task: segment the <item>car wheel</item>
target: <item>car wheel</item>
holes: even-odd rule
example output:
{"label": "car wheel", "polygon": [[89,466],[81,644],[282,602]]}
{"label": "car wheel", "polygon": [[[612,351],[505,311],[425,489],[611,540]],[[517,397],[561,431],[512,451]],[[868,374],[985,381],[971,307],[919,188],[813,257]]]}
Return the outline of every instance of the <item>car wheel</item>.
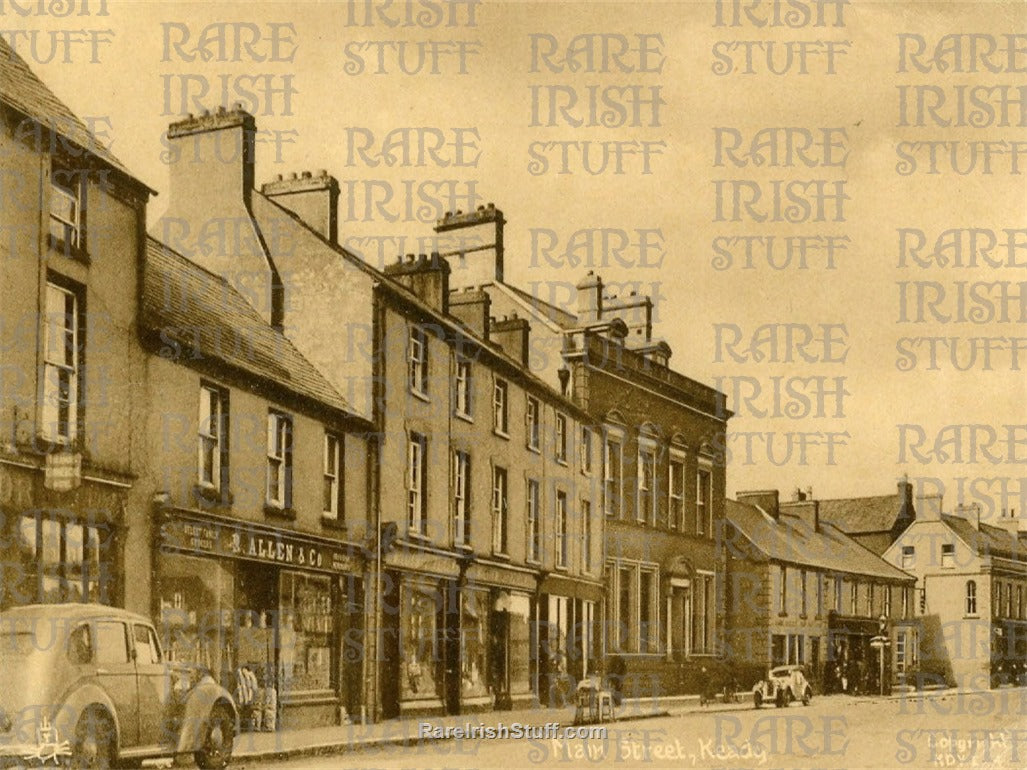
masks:
{"label": "car wheel", "polygon": [[755,691],[753,694],[753,699],[755,709],[760,709],[762,705],[763,698],[761,692]]}
{"label": "car wheel", "polygon": [[785,690],[784,700],[784,704],[787,708],[794,700],[794,696],[790,688]]}
{"label": "car wheel", "polygon": [[783,690],[777,690],[775,697],[775,705],[777,708],[781,708],[785,706],[785,698]]}
{"label": "car wheel", "polygon": [[805,706],[809,705],[811,701],[812,697],[812,693],[810,688],[806,688],[803,694],[802,703]]}
{"label": "car wheel", "polygon": [[231,758],[235,734],[235,722],[231,712],[224,704],[215,704],[204,726],[203,735],[203,742],[201,748],[195,752],[194,757],[197,766],[205,770],[220,770],[228,765]]}
{"label": "car wheel", "polygon": [[101,709],[94,708],[86,711],[79,720],[76,726],[69,765],[74,770],[105,770],[113,766],[115,746],[114,724],[110,717]]}

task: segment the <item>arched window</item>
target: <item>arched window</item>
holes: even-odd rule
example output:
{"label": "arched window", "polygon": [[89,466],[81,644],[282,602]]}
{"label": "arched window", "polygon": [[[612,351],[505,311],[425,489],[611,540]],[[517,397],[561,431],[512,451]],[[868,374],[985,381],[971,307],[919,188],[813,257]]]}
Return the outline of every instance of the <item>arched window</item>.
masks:
{"label": "arched window", "polygon": [[966,611],[967,615],[977,615],[977,588],[975,580],[968,580],[966,584],[966,599],[965,597]]}

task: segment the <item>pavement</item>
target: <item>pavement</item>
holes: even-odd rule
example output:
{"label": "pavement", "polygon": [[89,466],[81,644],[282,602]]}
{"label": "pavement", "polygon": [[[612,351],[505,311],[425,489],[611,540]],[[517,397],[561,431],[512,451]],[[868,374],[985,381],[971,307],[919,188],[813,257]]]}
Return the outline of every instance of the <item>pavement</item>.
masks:
{"label": "pavement", "polygon": [[[539,727],[553,722],[566,727],[574,723],[575,710],[572,705],[565,708],[542,708],[506,711],[493,711],[474,714],[393,719],[366,725],[357,724],[280,730],[276,732],[243,732],[235,738],[233,762],[257,762],[371,749],[389,746],[411,746],[427,741],[448,740],[444,738],[420,737],[419,726],[424,721],[435,727],[490,726],[519,724]],[[667,716],[671,713],[665,705],[652,699],[624,700],[616,710],[613,722],[618,722]]]}
{"label": "pavement", "polygon": [[[490,726],[519,724],[535,726],[557,723],[562,726],[573,725],[575,708],[569,706],[565,708],[542,708],[463,715],[394,719],[366,725],[357,724],[280,730],[276,732],[245,732],[236,737],[233,756],[234,763],[253,763],[375,749],[393,746],[411,746],[430,741],[450,740],[446,738],[423,737],[419,735],[419,725],[426,721],[434,727]],[[743,692],[736,703],[716,702],[700,706],[698,696],[627,699],[616,709],[615,722],[694,714],[754,710],[748,691]],[[917,693],[901,692],[885,696],[873,695],[852,696],[842,695],[820,696],[818,700],[837,699],[853,705],[869,704],[900,700],[914,702],[968,695],[967,691],[952,689],[941,689]]]}

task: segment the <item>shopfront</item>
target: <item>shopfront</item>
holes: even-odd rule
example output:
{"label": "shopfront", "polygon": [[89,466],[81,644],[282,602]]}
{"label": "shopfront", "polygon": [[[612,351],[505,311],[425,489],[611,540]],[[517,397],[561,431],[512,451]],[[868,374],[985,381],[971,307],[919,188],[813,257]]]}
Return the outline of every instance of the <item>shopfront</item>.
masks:
{"label": "shopfront", "polygon": [[271,690],[280,715],[276,726],[335,724],[341,719],[361,718],[364,657],[362,653],[364,592],[361,559],[347,544],[224,518],[184,512],[170,512],[162,522],[156,566],[156,614],[170,659],[206,667],[222,684],[235,692],[244,670],[253,674],[261,691]]}
{"label": "shopfront", "polygon": [[33,469],[0,463],[0,537],[3,543],[0,582],[0,608],[36,603],[93,602],[117,606],[123,605],[123,587],[119,580],[123,549],[124,515],[130,486],[127,481],[97,478],[84,480],[79,473],[73,488],[61,488],[55,483],[50,468]]}
{"label": "shopfront", "polygon": [[538,696],[541,703],[554,708],[571,703],[578,681],[589,675],[600,671],[600,649],[598,629],[603,591],[602,584],[575,580],[561,576],[551,575],[542,582],[542,590],[533,621],[536,640],[534,660],[538,678]]}
{"label": "shopfront", "polygon": [[383,689],[383,716],[468,713],[528,706],[533,702],[530,673],[531,627],[531,586],[536,582],[531,572],[513,575],[488,565],[474,564],[454,575],[434,575],[389,571],[384,580],[383,642],[384,646]]}

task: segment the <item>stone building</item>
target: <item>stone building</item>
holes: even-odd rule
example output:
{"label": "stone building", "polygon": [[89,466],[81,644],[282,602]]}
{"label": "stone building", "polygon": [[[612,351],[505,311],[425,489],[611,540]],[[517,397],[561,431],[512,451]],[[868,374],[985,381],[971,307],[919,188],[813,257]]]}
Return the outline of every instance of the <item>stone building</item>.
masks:
{"label": "stone building", "polygon": [[336,723],[341,713],[358,720],[365,709],[367,665],[361,654],[365,632],[368,447],[374,425],[354,415],[351,407],[278,329],[267,323],[233,286],[151,238],[147,245],[140,332],[148,356],[149,413],[144,484],[153,491],[153,553],[136,552],[132,562],[141,581],[153,574],[152,610],[170,660],[202,665],[232,691],[240,668],[249,668],[261,685],[275,689],[285,727]]}
{"label": "stone building", "polygon": [[510,319],[493,323],[485,307],[466,301],[450,302],[448,261],[437,255],[407,255],[381,272],[337,245],[336,182],[324,172],[279,178],[255,190],[253,159],[255,119],[241,110],[225,110],[173,123],[168,132],[172,200],[154,231],[162,241],[233,285],[262,319],[283,334],[357,414],[373,423],[376,437],[369,448],[368,514],[371,530],[367,571],[369,629],[362,655],[374,664],[367,672],[374,711],[385,716],[432,712],[454,713],[560,699],[598,645],[593,628],[601,599],[601,513],[594,501],[595,471],[583,472],[577,459],[586,413],[525,367],[531,332],[527,324]]}
{"label": "stone building", "polygon": [[878,556],[820,517],[820,504],[800,491],[792,502],[779,502],[778,491],[740,492],[737,501],[728,500],[724,544],[727,561],[727,655],[746,688],[769,667],[784,664],[804,664],[820,692],[878,692],[882,667],[887,687],[901,667],[894,666],[890,652],[883,655],[871,643],[876,636],[888,636],[893,651],[914,640],[918,623],[914,601],[915,578]]}
{"label": "stone building", "polygon": [[149,513],[148,495],[138,482],[145,458],[143,436],[135,427],[145,419],[144,356],[134,333],[142,268],[145,207],[151,190],[130,172],[34,74],[4,40],[0,39],[0,184],[3,200],[0,210],[0,346],[3,350],[0,386],[0,500],[4,572],[0,587],[0,607],[37,602],[94,601],[146,611],[149,604],[146,582],[137,582],[126,568],[136,550],[148,548],[144,523]]}
{"label": "stone building", "polygon": [[918,497],[915,520],[882,555],[892,564],[917,577],[919,610],[923,616],[923,631],[918,645],[907,645],[904,664],[911,673],[921,673],[928,682],[942,680],[962,688],[979,689],[1007,684],[1023,684],[1027,669],[1027,528],[1022,512],[1004,511],[990,522],[982,519],[979,506],[959,506],[951,513],[943,513],[941,496]]}
{"label": "stone building", "polygon": [[581,440],[594,447],[588,461],[602,481],[604,569],[603,668],[614,675],[624,693],[650,696],[700,691],[720,655],[723,631],[723,560],[718,554],[717,535],[723,523],[725,490],[724,437],[729,416],[723,394],[669,368],[670,346],[653,334],[658,308],[649,296],[630,290],[621,297],[592,272],[575,286],[536,283],[527,290],[504,281],[504,214],[488,205],[473,212],[448,214],[436,225],[436,233],[466,245],[452,257],[454,282],[451,302],[486,302],[487,313],[508,323],[528,322],[533,330],[527,366],[541,378],[562,391],[589,414],[597,429]]}

